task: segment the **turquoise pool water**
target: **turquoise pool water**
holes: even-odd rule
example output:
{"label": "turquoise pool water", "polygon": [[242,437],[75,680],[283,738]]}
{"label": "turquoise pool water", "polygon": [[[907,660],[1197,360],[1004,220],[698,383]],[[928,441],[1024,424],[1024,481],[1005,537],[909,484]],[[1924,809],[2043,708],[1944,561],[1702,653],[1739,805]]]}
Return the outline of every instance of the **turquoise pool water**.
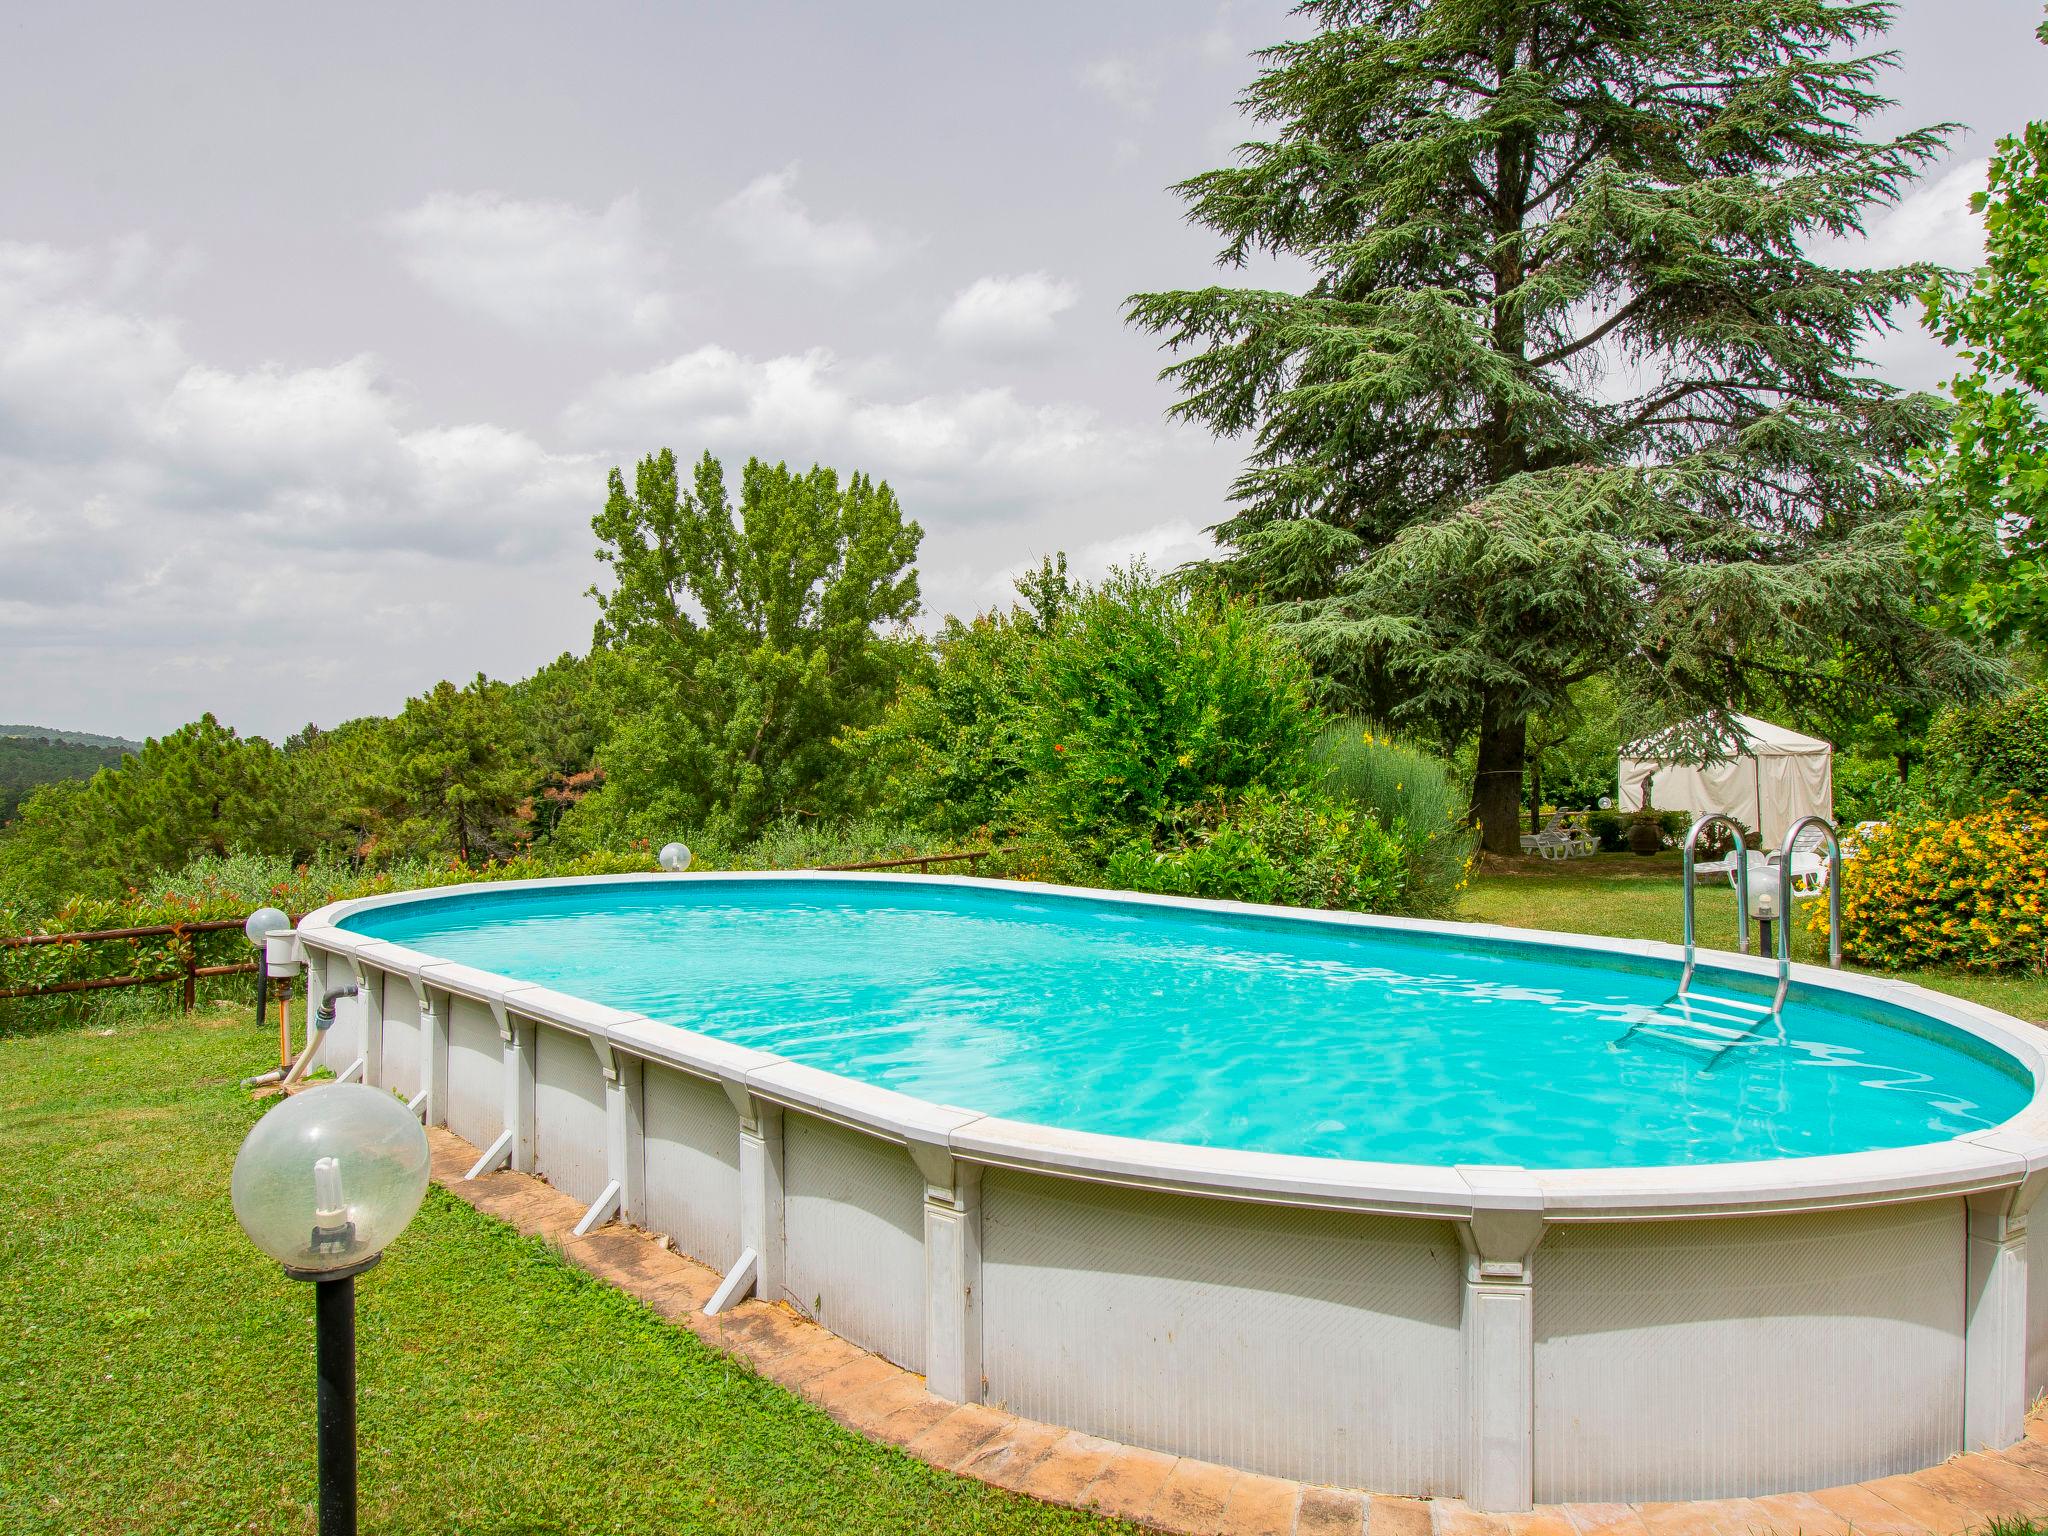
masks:
{"label": "turquoise pool water", "polygon": [[941,1103],[1073,1129],[1251,1150],[1430,1164],[1503,1163],[1546,1168],[1693,1164],[1848,1152],[1936,1141],[1997,1124],[2024,1107],[2032,1085],[2019,1064],[1944,1026],[1880,1004],[1787,1006],[1787,1044],[1744,1049],[1706,1073],[1698,1053],[1615,1039],[1674,990],[1676,970],[1562,961],[1555,949],[1012,892],[899,881],[691,881],[674,881],[435,898],[352,915],[342,927]]}

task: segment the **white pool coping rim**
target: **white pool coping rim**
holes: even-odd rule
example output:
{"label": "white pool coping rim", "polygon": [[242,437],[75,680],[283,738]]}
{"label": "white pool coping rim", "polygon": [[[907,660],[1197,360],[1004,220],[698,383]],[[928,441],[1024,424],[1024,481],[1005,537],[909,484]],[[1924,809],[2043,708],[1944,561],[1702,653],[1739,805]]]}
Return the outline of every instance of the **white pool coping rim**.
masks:
{"label": "white pool coping rim", "polygon": [[[1548,1222],[1592,1222],[1845,1209],[2011,1188],[2048,1169],[2048,1052],[2039,1029],[2000,1012],[1901,981],[1795,963],[1794,986],[1848,1002],[1876,1002],[1944,1025],[2015,1061],[2035,1084],[2030,1102],[2003,1124],[1951,1140],[1847,1154],[1665,1167],[1538,1169],[1492,1164],[1437,1166],[1212,1148],[1041,1125],[938,1104],[647,1017],[455,963],[339,926],[345,918],[383,907],[472,896],[645,883],[821,883],[954,888],[1111,905],[1159,907],[1240,919],[1432,936],[1458,945],[1553,951],[1555,961],[1675,971],[1684,954],[1678,946],[1647,941],[966,877],[852,872],[752,871],[629,875],[476,883],[389,893],[328,904],[270,940],[272,961],[298,961],[309,948],[611,1044],[616,1049],[911,1148],[927,1148],[976,1164],[1130,1187],[1303,1207],[1468,1221],[1478,1212],[1540,1213]],[[1701,955],[1701,977],[1744,990],[1775,981],[1775,961],[1716,951]]]}

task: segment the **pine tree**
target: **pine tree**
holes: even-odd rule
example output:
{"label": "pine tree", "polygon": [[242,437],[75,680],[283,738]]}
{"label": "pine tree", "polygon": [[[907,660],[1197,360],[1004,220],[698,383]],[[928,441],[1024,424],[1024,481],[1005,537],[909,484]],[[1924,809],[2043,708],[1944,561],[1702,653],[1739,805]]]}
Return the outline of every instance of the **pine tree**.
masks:
{"label": "pine tree", "polygon": [[1194,222],[1221,234],[1226,267],[1269,253],[1306,261],[1315,277],[1303,293],[1220,287],[1134,296],[1129,315],[1175,350],[1176,415],[1252,441],[1233,516],[1218,528],[1226,577],[1276,605],[1338,702],[1478,741],[1474,801],[1489,852],[1515,852],[1530,714],[1558,707],[1574,682],[1612,672],[1642,727],[1803,694],[1818,663],[1850,657],[1857,686],[1907,698],[1977,686],[1986,664],[1921,624],[1902,530],[1912,491],[1900,468],[1944,430],[1940,403],[1887,388],[1860,361],[1862,339],[1936,276],[1927,266],[1838,271],[1804,254],[1813,238],[1855,233],[1944,143],[1941,127],[1866,139],[1858,125],[1887,104],[1875,87],[1891,56],[1854,51],[1889,23],[1891,5],[1860,0],[1307,0],[1313,36],[1267,50],[1243,105],[1273,136],[1179,187]]}
{"label": "pine tree", "polygon": [[364,767],[369,795],[382,804],[376,851],[385,856],[453,854],[465,863],[508,854],[527,839],[528,829],[519,819],[519,809],[537,777],[527,760],[520,724],[505,686],[480,674],[465,688],[444,680],[412,700],[374,738],[380,750]]}

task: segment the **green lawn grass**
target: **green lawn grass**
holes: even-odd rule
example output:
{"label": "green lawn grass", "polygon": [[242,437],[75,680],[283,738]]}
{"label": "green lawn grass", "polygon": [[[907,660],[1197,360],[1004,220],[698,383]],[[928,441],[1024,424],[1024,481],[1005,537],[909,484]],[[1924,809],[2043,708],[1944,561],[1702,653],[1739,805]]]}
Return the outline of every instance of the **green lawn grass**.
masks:
{"label": "green lawn grass", "polygon": [[[103,1031],[0,1040],[0,1530],[15,1536],[97,1533],[303,1533],[313,1531],[312,1296],[249,1246],[234,1222],[226,1193],[235,1148],[261,1111],[237,1082],[274,1061],[275,1041],[234,1014]],[[359,1284],[362,1528],[367,1532],[514,1533],[1054,1533],[1123,1529],[955,1478],[859,1437],[526,1238],[435,1189],[411,1229]]]}
{"label": "green lawn grass", "polygon": [[[1646,858],[1628,854],[1602,854],[1566,861],[1527,859],[1492,865],[1474,878],[1457,915],[1467,920],[1679,943],[1682,939],[1682,880],[1678,854],[1669,853]],[[2048,1023],[2048,977],[1986,976],[1920,971],[1889,974],[2038,1023]],[[1697,938],[1702,947],[1735,948],[1735,897],[1724,876],[1699,884]],[[1795,922],[1793,958],[1825,964],[1825,944]]]}

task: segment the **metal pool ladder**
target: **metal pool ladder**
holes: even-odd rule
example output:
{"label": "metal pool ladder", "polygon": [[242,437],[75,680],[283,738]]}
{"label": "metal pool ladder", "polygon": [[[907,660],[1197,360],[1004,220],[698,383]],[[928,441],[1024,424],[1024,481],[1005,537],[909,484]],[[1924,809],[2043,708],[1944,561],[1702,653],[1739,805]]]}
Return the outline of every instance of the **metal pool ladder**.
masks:
{"label": "metal pool ladder", "polygon": [[[1612,1044],[1618,1049],[1635,1039],[1704,1054],[1710,1072],[1738,1047],[1786,1043],[1782,1012],[1790,982],[1790,922],[1793,893],[1792,853],[1801,834],[1818,827],[1829,845],[1830,965],[1840,969],[1840,836],[1825,818],[1809,815],[1794,823],[1787,833],[1777,868],[1780,896],[1776,926],[1778,975],[1773,1000],[1768,1006],[1745,998],[1693,991],[1696,962],[1696,843],[1705,830],[1716,823],[1726,826],[1734,842],[1739,952],[1749,953],[1749,870],[1745,841],[1738,825],[1726,815],[1714,814],[1698,819],[1689,830],[1683,848],[1683,909],[1684,965],[1676,994],[1629,1026]],[[1774,1039],[1758,1037],[1764,1026],[1775,1026]]]}

